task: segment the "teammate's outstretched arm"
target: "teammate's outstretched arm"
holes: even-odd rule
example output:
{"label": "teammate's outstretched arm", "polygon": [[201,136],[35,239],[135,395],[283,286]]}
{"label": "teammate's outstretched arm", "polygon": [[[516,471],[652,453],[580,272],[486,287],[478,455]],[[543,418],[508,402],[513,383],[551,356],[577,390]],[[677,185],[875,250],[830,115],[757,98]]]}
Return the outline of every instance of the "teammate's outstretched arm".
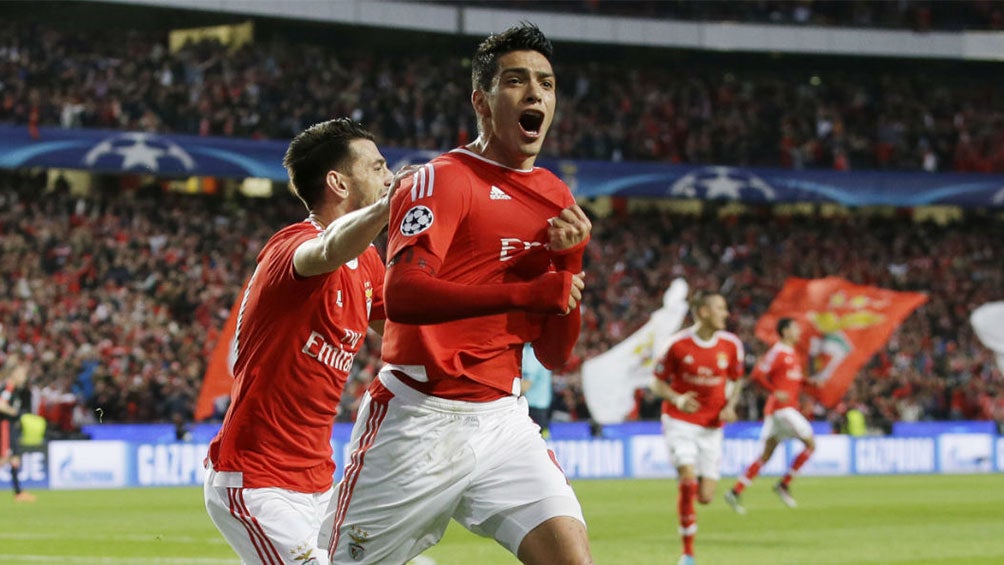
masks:
{"label": "teammate's outstretched arm", "polygon": [[319,237],[305,242],[298,247],[292,259],[297,275],[308,277],[333,272],[342,265],[363,253],[387,224],[389,218],[390,200],[403,179],[414,172],[417,167],[409,166],[398,171],[392,178],[387,171],[387,192],[374,203],[344,215],[332,222]]}

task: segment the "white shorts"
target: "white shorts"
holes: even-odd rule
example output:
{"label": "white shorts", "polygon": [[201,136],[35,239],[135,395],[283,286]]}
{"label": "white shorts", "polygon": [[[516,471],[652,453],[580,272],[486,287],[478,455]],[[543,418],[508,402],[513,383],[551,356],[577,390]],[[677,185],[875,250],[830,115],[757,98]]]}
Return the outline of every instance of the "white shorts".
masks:
{"label": "white shorts", "polygon": [[774,438],[780,441],[790,438],[807,439],[813,437],[813,430],[809,421],[795,407],[787,407],[775,411],[770,415],[766,416],[761,430],[760,441],[764,442],[769,438]]}
{"label": "white shorts", "polygon": [[662,418],[663,436],[669,451],[671,461],[675,467],[688,466],[693,466],[697,476],[715,480],[720,479],[720,464],[722,451],[723,433],[722,428],[705,427],[672,418],[663,413]]}
{"label": "white shorts", "polygon": [[205,503],[209,516],[219,531],[245,564],[277,565],[281,564],[312,565],[325,565],[329,563],[326,548],[318,547],[318,534],[324,513],[334,489],[319,494],[301,493],[279,488],[239,488],[213,485],[217,474],[210,465],[206,472],[204,488]]}
{"label": "white shorts", "polygon": [[526,398],[508,397],[483,404],[435,398],[416,391],[385,370],[378,376],[385,390],[370,390],[362,399],[351,439],[351,456],[346,460],[345,475],[329,508],[321,536],[330,531],[329,556],[333,563],[403,564],[440,540],[451,518],[476,534],[493,538],[515,555],[524,536],[547,519],[566,515],[585,523],[575,494],[533,421],[529,418]]}

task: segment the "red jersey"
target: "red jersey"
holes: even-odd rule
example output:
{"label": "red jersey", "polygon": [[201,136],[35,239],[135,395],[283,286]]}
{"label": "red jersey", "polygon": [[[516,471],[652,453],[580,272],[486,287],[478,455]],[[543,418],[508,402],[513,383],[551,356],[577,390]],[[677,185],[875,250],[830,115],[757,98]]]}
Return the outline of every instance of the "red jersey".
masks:
{"label": "red jersey", "polygon": [[[550,171],[537,167],[527,170],[511,169],[461,148],[435,158],[398,189],[393,198],[389,224],[388,259],[410,246],[420,246],[443,262],[437,278],[467,285],[526,282],[552,269],[548,249],[547,220],[575,202],[568,187]],[[539,338],[544,315],[516,311],[428,325],[402,324],[387,320],[381,356],[390,367],[410,376],[409,384],[424,393],[440,397],[473,401],[486,401],[519,393],[519,379],[523,344]]]}
{"label": "red jersey", "polygon": [[350,367],[367,331],[370,319],[384,319],[382,292],[385,268],[373,245],[362,254],[329,274],[302,278],[294,272],[293,255],[299,245],[322,234],[322,226],[308,220],[280,229],[265,245],[258,257],[258,265],[248,284],[239,312],[234,341],[235,356],[232,400],[221,429],[210,445],[209,456],[217,472],[241,472],[245,488],[277,487],[300,492],[322,492],[331,487],[335,468],[330,443],[332,427]]}
{"label": "red jersey", "polygon": [[[804,378],[802,365],[795,349],[781,342],[776,342],[756,365],[751,375],[752,379],[760,384],[771,393],[765,407],[765,415],[769,415],[780,409],[790,407],[799,408],[799,396]],[[782,402],[774,395],[778,391],[785,391],[788,395],[787,401]]]}
{"label": "red jersey", "polygon": [[696,392],[700,407],[695,413],[685,413],[668,401],[663,402],[662,412],[673,418],[706,427],[720,427],[724,424],[719,419],[719,414],[726,404],[726,383],[741,378],[744,373],[744,351],[742,343],[736,335],[726,331],[717,331],[708,342],[697,337],[696,328],[692,327],[674,334],[663,358],[656,366],[655,376],[668,384],[676,393]]}

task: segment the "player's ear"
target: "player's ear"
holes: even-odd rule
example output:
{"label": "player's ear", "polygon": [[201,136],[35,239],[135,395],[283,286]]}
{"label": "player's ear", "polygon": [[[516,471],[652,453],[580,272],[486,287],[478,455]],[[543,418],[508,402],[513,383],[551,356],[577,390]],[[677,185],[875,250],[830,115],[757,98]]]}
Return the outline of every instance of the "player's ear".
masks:
{"label": "player's ear", "polygon": [[331,191],[340,198],[344,199],[348,197],[349,193],[349,188],[347,178],[343,174],[336,170],[329,170],[325,177],[326,188]]}
{"label": "player's ear", "polygon": [[491,117],[491,109],[485,93],[479,89],[475,89],[472,93],[471,98],[472,104],[478,117],[486,120]]}

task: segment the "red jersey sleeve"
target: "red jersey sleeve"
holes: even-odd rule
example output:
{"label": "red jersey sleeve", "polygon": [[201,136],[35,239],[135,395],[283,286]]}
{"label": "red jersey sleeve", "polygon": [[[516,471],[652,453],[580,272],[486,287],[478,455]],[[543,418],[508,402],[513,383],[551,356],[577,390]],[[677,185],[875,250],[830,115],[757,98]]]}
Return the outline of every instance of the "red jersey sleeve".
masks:
{"label": "red jersey sleeve", "polygon": [[412,246],[420,246],[441,262],[445,257],[460,223],[469,211],[471,182],[467,173],[457,165],[429,163],[421,168],[400,186],[392,199],[388,233],[388,260],[394,259],[402,250]]}

